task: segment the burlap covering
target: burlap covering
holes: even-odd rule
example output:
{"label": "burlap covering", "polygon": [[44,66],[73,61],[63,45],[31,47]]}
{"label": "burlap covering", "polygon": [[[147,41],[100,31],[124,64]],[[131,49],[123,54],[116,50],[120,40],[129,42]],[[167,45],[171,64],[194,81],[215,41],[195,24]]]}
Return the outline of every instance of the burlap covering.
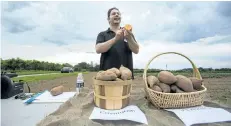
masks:
{"label": "burlap covering", "polygon": [[[94,107],[93,96],[93,91],[86,88],[80,93],[80,94],[76,95],[60,106],[57,110],[46,117],[37,124],[37,126],[145,126],[147,125],[135,122],[123,120],[124,121],[113,121],[93,120],[89,120],[89,117]],[[139,107],[144,113],[145,114],[148,121],[148,125],[151,126],[184,126],[183,122],[177,117],[174,113],[159,109],[157,109],[149,102],[144,98],[144,90],[142,89],[135,89],[137,90],[132,90],[131,94],[131,103],[129,104],[133,104]],[[194,126],[226,126],[230,126],[231,122],[222,122],[220,123],[201,124],[193,125]],[[231,108],[228,108],[222,107],[217,104],[209,102],[205,102],[204,104],[205,106],[218,107],[223,108],[231,112]],[[193,117],[191,118],[195,118],[197,117]]]}

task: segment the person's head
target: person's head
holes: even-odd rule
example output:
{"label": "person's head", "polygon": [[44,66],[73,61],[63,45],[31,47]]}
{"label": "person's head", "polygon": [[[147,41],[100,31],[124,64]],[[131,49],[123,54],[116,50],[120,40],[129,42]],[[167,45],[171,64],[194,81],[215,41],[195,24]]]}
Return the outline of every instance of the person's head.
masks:
{"label": "person's head", "polygon": [[119,25],[121,21],[121,14],[118,8],[114,7],[112,9],[111,7],[108,11],[107,18],[110,25]]}

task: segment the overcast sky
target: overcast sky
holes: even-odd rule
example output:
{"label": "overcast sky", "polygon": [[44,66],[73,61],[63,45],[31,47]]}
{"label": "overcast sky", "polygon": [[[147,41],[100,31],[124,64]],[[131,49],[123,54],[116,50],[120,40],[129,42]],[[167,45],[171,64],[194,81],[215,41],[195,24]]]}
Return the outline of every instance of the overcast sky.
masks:
{"label": "overcast sky", "polygon": [[[73,65],[83,61],[90,63],[90,62],[99,63],[100,55],[95,53],[95,43],[98,33],[105,30],[109,27],[107,20],[107,12],[109,8],[114,7],[119,8],[122,14],[122,25],[127,23],[133,25],[133,32],[140,46],[140,53],[133,55],[134,63],[134,68],[144,68],[150,59],[157,54],[164,52],[173,51],[181,53],[187,56],[195,63],[197,67],[207,67],[218,68],[227,67],[231,68],[231,2],[141,2],[77,2],[2,2],[1,11],[1,57],[4,59],[19,57],[23,59],[34,59],[52,62],[63,63],[69,63]],[[167,63],[168,69],[178,69],[191,67],[190,63],[185,58],[172,54],[158,57],[151,62],[150,68],[165,68]]]}

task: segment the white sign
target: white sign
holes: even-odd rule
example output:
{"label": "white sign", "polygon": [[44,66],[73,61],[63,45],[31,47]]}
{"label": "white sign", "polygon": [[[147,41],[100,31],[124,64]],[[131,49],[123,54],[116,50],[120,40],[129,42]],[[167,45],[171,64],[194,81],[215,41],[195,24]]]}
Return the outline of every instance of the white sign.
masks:
{"label": "white sign", "polygon": [[101,109],[97,107],[94,107],[94,109],[89,118],[89,119],[93,119],[108,120],[127,120],[143,123],[148,125],[148,123],[145,115],[144,114],[137,106],[131,105],[119,110],[107,110]]}
{"label": "white sign", "polygon": [[[52,96],[50,92],[49,91],[45,91],[45,92],[36,98],[35,99],[33,102],[34,103],[47,103],[51,102],[49,103],[54,103],[58,102],[59,104],[59,102],[63,103],[65,102],[76,94],[78,92],[64,92],[61,94],[56,96]],[[23,101],[23,102],[27,101],[29,98]]]}
{"label": "white sign", "polygon": [[210,123],[216,122],[231,121],[231,113],[223,109],[219,108],[215,108],[203,106],[199,106],[197,107],[188,108],[180,109],[166,109],[167,111],[171,111],[175,113],[185,124],[187,126],[193,125],[193,124]]}

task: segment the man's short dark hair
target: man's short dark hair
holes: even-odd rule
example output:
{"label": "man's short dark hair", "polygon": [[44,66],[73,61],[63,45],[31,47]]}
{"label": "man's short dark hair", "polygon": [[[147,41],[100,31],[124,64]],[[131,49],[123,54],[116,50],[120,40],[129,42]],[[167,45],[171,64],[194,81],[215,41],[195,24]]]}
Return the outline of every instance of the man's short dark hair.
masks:
{"label": "man's short dark hair", "polygon": [[109,19],[111,11],[114,9],[118,10],[119,12],[119,9],[115,7],[111,8],[108,10],[108,15],[107,15]]}

